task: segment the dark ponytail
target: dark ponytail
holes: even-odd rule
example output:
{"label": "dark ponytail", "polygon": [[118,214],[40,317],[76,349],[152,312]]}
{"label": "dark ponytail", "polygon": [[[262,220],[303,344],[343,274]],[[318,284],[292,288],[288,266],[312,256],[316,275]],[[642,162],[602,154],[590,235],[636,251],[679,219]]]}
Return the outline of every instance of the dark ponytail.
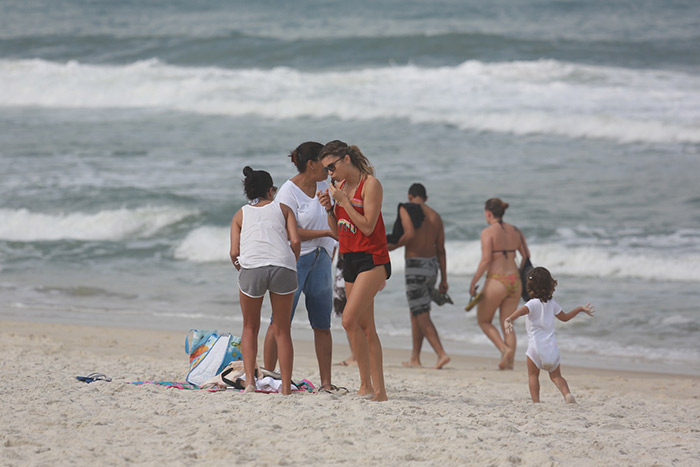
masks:
{"label": "dark ponytail", "polygon": [[320,160],[320,155],[323,145],[317,142],[305,142],[298,146],[289,156],[292,162],[296,167],[299,173],[302,173],[306,171],[308,161],[316,161]]}
{"label": "dark ponytail", "polygon": [[247,166],[243,168],[243,174],[245,177],[244,182],[244,189],[246,196],[249,200],[253,200],[257,198],[264,198],[268,191],[273,185],[273,181],[271,175],[267,172],[262,170],[258,171],[254,170],[251,167]]}

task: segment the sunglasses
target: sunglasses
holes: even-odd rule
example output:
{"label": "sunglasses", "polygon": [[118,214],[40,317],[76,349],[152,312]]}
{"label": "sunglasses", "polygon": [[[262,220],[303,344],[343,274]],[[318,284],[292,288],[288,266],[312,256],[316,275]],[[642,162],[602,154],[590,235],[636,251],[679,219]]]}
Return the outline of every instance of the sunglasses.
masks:
{"label": "sunglasses", "polygon": [[342,157],[340,157],[330,164],[324,167],[323,169],[326,174],[330,173],[331,172],[335,172],[335,167],[338,161],[339,161],[344,158]]}

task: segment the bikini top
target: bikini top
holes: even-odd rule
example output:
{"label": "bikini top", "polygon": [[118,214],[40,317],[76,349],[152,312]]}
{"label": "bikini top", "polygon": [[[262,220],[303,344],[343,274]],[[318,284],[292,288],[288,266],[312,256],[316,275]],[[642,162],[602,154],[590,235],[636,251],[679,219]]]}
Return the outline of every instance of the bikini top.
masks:
{"label": "bikini top", "polygon": [[[518,250],[516,249],[503,249],[499,250],[492,250],[492,253],[502,253],[507,257],[509,252],[513,252],[514,253]],[[505,227],[503,225],[503,221],[499,219],[499,223],[504,230],[505,230]]]}

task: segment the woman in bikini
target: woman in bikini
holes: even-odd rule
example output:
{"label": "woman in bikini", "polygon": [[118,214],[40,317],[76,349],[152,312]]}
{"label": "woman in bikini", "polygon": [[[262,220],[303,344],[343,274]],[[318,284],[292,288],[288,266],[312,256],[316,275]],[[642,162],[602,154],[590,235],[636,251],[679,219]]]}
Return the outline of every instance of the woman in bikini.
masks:
{"label": "woman in bikini", "polygon": [[[514,333],[506,334],[505,319],[516,310],[521,294],[521,285],[519,269],[515,261],[516,251],[520,251],[521,261],[530,256],[524,237],[517,227],[503,221],[503,215],[509,205],[498,198],[491,198],[485,204],[485,219],[489,225],[481,232],[481,242],[482,256],[470,286],[470,295],[476,295],[479,279],[486,273],[486,280],[483,291],[483,297],[478,305],[477,312],[478,323],[483,332],[493,343],[501,353],[500,369],[513,369],[516,346],[516,338]],[[504,339],[492,322],[497,309],[500,309],[499,318]]]}
{"label": "woman in bikini", "polygon": [[329,190],[318,193],[320,202],[326,209],[329,219],[329,226],[339,241],[339,252],[344,255],[343,276],[345,281],[347,302],[342,314],[342,324],[346,331],[353,354],[356,358],[360,376],[360,387],[357,394],[366,396],[375,401],[387,401],[384,381],[381,343],[377,334],[374,316],[374,297],[391,274],[391,266],[387,246],[385,228],[381,214],[383,191],[381,183],[374,175],[374,169],[359,149],[336,140],[327,144],[321,152],[321,161],[325,169],[333,177]]}

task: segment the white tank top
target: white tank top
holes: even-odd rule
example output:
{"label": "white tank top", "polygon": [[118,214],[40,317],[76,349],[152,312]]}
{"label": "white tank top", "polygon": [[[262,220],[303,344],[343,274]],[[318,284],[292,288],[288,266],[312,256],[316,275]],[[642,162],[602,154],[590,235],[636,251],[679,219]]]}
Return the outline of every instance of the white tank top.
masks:
{"label": "white tank top", "polygon": [[239,264],[244,268],[249,269],[267,266],[279,266],[296,271],[296,258],[289,244],[286,228],[286,221],[279,203],[275,201],[261,207],[246,205],[242,208],[243,217],[241,230]]}

